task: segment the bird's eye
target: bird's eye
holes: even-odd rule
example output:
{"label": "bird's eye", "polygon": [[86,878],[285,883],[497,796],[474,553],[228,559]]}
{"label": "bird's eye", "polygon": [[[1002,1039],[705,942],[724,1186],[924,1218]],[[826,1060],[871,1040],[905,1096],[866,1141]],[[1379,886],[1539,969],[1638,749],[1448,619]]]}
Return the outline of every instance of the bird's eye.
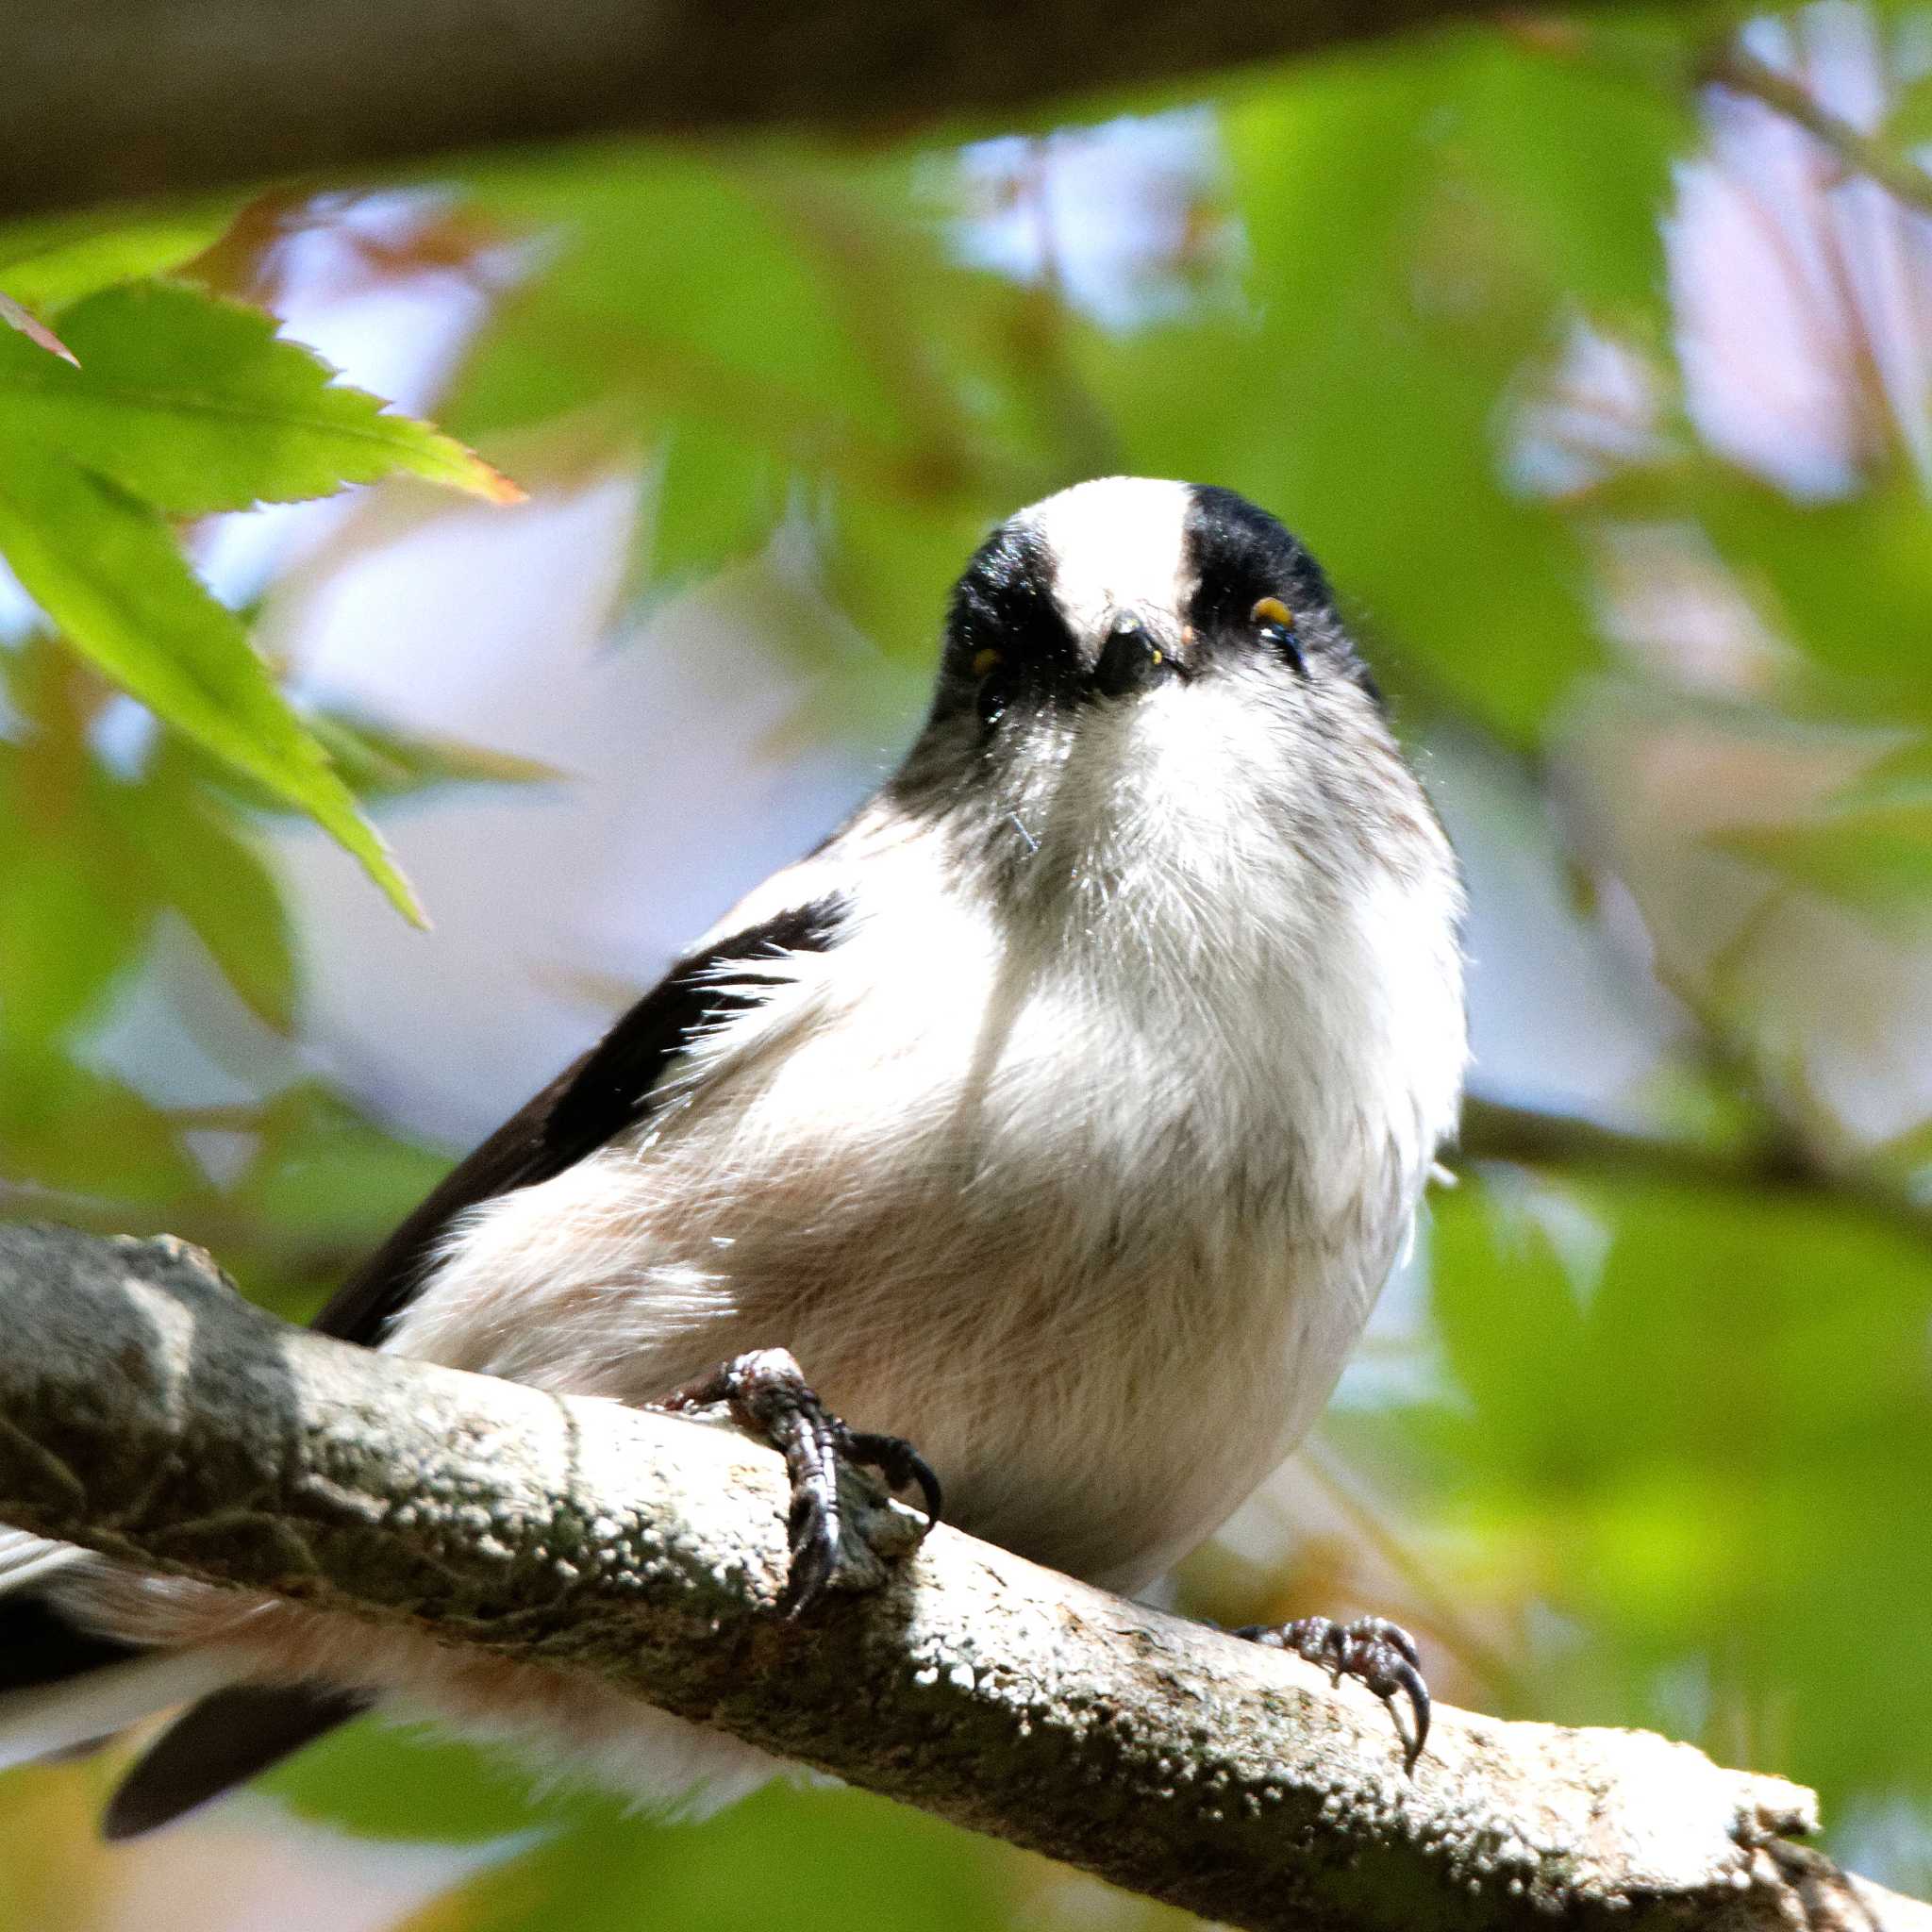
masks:
{"label": "bird's eye", "polygon": [[1002,653],[993,647],[985,647],[974,653],[970,665],[972,675],[976,678],[984,678],[1003,662]]}
{"label": "bird's eye", "polygon": [[1280,598],[1266,596],[1255,602],[1250,613],[1251,622],[1257,626],[1260,639],[1281,655],[1299,677],[1307,678],[1307,665],[1302,652],[1293,638],[1294,614]]}

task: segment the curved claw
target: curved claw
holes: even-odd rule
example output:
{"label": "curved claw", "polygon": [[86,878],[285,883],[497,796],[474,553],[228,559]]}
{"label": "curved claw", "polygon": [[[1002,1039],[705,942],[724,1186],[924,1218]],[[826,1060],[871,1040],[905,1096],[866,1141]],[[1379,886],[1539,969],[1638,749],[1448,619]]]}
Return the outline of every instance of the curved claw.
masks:
{"label": "curved claw", "polygon": [[915,1451],[911,1453],[914,1481],[920,1491],[928,1521],[928,1529],[941,1520],[943,1512],[943,1492],[937,1474],[924,1457]]}
{"label": "curved claw", "polygon": [[[1404,1749],[1405,1771],[1411,1775],[1427,1740],[1432,1702],[1422,1674],[1419,1649],[1407,1632],[1389,1619],[1366,1616],[1345,1624],[1323,1616],[1309,1616],[1277,1626],[1244,1626],[1233,1634],[1276,1648],[1289,1650],[1327,1671],[1337,1684],[1344,1674],[1357,1678],[1389,1707]],[[1407,1695],[1412,1721],[1406,1730],[1393,1702],[1398,1692]]]}
{"label": "curved claw", "polygon": [[889,1435],[855,1432],[822,1404],[788,1350],[774,1348],[747,1352],[722,1363],[708,1375],[669,1394],[660,1406],[673,1410],[726,1404],[740,1426],[779,1450],[785,1458],[792,1491],[788,1521],[790,1569],[778,1607],[788,1622],[803,1619],[837,1584],[841,1587],[841,1517],[837,1467],[841,1458],[878,1469],[893,1491],[916,1484],[924,1502],[926,1520],[922,1536],[939,1520],[942,1506],[941,1489],[934,1471],[909,1443]]}
{"label": "curved claw", "polygon": [[866,1432],[848,1432],[843,1447],[849,1459],[880,1470],[894,1491],[915,1485],[920,1491],[929,1529],[941,1519],[943,1501],[941,1487],[934,1470],[911,1444],[900,1438]]}
{"label": "curved claw", "polygon": [[[1431,1709],[1430,1695],[1420,1671],[1406,1657],[1402,1661],[1391,1667],[1391,1674],[1394,1676],[1399,1687],[1408,1697],[1413,1718],[1412,1734],[1405,1742],[1405,1774],[1412,1775],[1428,1736]],[[1393,1712],[1393,1690],[1382,1693]]]}

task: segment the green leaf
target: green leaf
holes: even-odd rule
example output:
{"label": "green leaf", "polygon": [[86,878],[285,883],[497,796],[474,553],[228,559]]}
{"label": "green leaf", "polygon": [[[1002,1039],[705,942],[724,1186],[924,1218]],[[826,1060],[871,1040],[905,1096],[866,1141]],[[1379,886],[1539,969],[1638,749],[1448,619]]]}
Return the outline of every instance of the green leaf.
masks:
{"label": "green leaf", "polygon": [[25,307],[4,292],[0,292],[0,321],[20,333],[38,347],[77,368],[77,359],[64,342]]}
{"label": "green leaf", "polygon": [[1888,142],[1901,149],[1922,147],[1932,142],[1932,75],[1922,77],[1901,91],[1886,118],[1883,130]]}
{"label": "green leaf", "polygon": [[685,424],[673,429],[658,467],[648,527],[649,575],[658,586],[667,588],[711,575],[725,565],[753,554],[770,536],[784,509],[784,471],[770,448],[704,425]]}
{"label": "green leaf", "polygon": [[108,481],[0,436],[0,548],[28,592],[75,646],[162,719],[310,815],[354,855],[411,923],[425,923],[414,895],[321,748],[290,708],[234,614],[218,604],[191,574],[161,517]]}
{"label": "green leaf", "polygon": [[264,1778],[258,1789],[278,1799],[298,1815],[360,1837],[473,1844],[527,1829],[560,1807],[540,1802],[517,1770],[462,1741],[414,1734],[373,1720],[348,1724]]}
{"label": "green leaf", "polygon": [[0,1039],[12,1048],[41,1051],[65,1040],[99,1013],[108,996],[140,962],[158,905],[150,882],[126,864],[111,826],[113,782],[87,762],[84,749],[64,758],[42,736],[18,748],[0,741]]}
{"label": "green leaf", "polygon": [[159,900],[182,916],[236,994],[270,1028],[286,1035],[294,1030],[299,982],[292,926],[275,874],[241,830],[227,822],[218,803],[192,781],[186,759],[162,758],[142,785],[118,788],[113,795],[121,835]]}
{"label": "green leaf", "polygon": [[1509,1170],[1438,1200],[1432,1247],[1435,1290],[1455,1363],[1455,1396],[1411,1410],[1389,1454],[1442,1473],[1446,1520],[1479,1544],[1482,1575],[1510,1574],[1512,1596],[1540,1603],[1576,1636],[1525,1656],[1524,1714],[1688,1729],[1684,1712],[1659,1699],[1672,1676],[1723,1685],[1777,1719],[1759,1761],[1811,1784],[1925,1787],[1919,1740],[1932,1721],[1932,1674],[1872,1669],[1868,1657],[1834,1635],[1878,1620],[1902,1657],[1932,1650],[1932,1541],[1897,1531],[1898,1502],[1932,1485],[1932,1441],[1923,1425],[1932,1385],[1925,1346],[1927,1253],[1923,1234],[1856,1201],[1780,1187],[1694,1188],[1663,1181],[1548,1180]]}
{"label": "green leaf", "polygon": [[[700,1824],[661,1824],[625,1815],[611,1806],[580,1800],[578,1823],[515,1862],[486,1872],[431,1908],[419,1924],[458,1923],[469,1932],[632,1932],[642,1924],[691,1932],[741,1932],[746,1899],[785,1901],[775,1919],[789,1932],[1000,1932],[1015,1924],[1015,1898],[1027,1868],[1010,1850],[906,1807],[857,1790],[800,1790],[779,1783]],[[430,1918],[455,1908],[449,1921]]]}
{"label": "green leaf", "polygon": [[167,1116],[125,1084],[56,1052],[0,1046],[0,1174],[6,1181],[128,1204],[146,1202],[175,1215],[206,1190],[205,1178]]}
{"label": "green leaf", "polygon": [[58,219],[0,228],[0,284],[45,315],[54,315],[74,302],[114,285],[169,272],[208,251],[231,226],[238,204],[225,201],[133,219],[96,215]]}
{"label": "green leaf", "polygon": [[[1126,469],[1229,483],[1279,513],[1327,565],[1393,690],[1415,689],[1517,744],[1535,744],[1550,713],[1600,658],[1582,558],[1563,520],[1512,490],[1504,475],[1504,401],[1528,361],[1552,354],[1573,300],[1564,276],[1524,246],[1522,199],[1493,191],[1503,166],[1495,150],[1466,152],[1495,87],[1490,51],[1459,37],[1403,50],[1400,58],[1326,62],[1241,101],[1224,122],[1238,200],[1248,225],[1252,317],[1209,318],[1094,346],[1084,366],[1124,429]],[[1525,142],[1528,114],[1511,121]]]}
{"label": "green leaf", "polygon": [[[1528,58],[1491,32],[1478,30],[1441,55],[1445,158],[1466,188],[1496,219],[1490,242],[1524,282],[1550,294],[1570,294],[1599,317],[1653,311],[1663,291],[1667,271],[1660,225],[1671,197],[1673,163],[1698,138],[1690,86],[1636,85],[1627,68],[1644,56],[1637,46],[1618,48],[1614,61],[1581,56]],[[1681,34],[1670,34],[1657,60],[1661,78],[1689,78],[1670,72],[1669,46],[1682,47]],[[1610,30],[1597,23],[1591,39],[1607,40]],[[1658,22],[1640,30],[1657,38]]]}
{"label": "green leaf", "polygon": [[827,558],[829,586],[840,604],[888,657],[925,669],[936,661],[946,596],[964,561],[983,539],[995,517],[971,501],[908,505],[854,486],[840,492],[836,505],[836,529]]}
{"label": "green leaf", "polygon": [[549,784],[561,780],[563,773],[541,761],[434,734],[415,732],[337,708],[317,710],[308,718],[312,732],[331,757],[341,777],[359,799],[370,801],[415,795],[454,786]]}
{"label": "green leaf", "polygon": [[342,485],[405,473],[503,503],[519,501],[522,491],[462,445],[423,423],[386,411],[377,398],[332,381],[329,368],[306,348],[277,337],[271,316],[179,285],[153,281],[105,291],[75,306],[63,320],[63,338],[82,367],[63,368],[0,334],[0,440],[39,441],[172,514],[192,514],[327,495]]}
{"label": "green leaf", "polygon": [[1735,828],[1712,839],[1718,847],[1767,866],[1790,881],[1867,915],[1917,925],[1932,918],[1932,788],[1915,796],[1900,792],[1884,801],[1828,806],[1809,822]]}
{"label": "green leaf", "polygon": [[308,1244],[355,1248],[375,1241],[424,1198],[450,1169],[449,1154],[386,1132],[320,1085],[301,1084],[283,1090],[261,1108],[256,1128],[260,1138],[257,1156],[235,1188],[235,1199],[270,1224]]}
{"label": "green leaf", "polygon": [[476,189],[483,209],[561,239],[565,248],[542,280],[492,323],[465,378],[457,420],[501,429],[617,390],[653,398],[659,428],[663,404],[687,406],[786,447],[825,449],[864,428],[885,430],[901,420],[900,400],[881,377],[828,261],[800,248],[794,224],[771,190],[785,171],[775,158],[767,172],[661,147],[602,151],[592,168],[572,159],[520,160],[478,172]]}
{"label": "green leaf", "polygon": [[1853,715],[1932,721],[1932,512],[1917,478],[1901,465],[1890,465],[1865,480],[1853,495],[1808,502],[1714,456],[1697,455],[1623,475],[1591,494],[1595,512],[1660,521],[1692,520],[1704,530],[1744,591],[1821,674],[1819,683],[1834,706]]}

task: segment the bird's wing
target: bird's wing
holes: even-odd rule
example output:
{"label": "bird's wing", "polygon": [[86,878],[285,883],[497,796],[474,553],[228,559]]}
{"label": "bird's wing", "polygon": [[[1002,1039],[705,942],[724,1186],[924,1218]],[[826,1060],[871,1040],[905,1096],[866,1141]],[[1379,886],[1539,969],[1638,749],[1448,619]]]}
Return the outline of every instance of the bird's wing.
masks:
{"label": "bird's wing", "polygon": [[824,950],[834,941],[843,901],[830,896],[793,908],[708,943],[683,958],[588,1052],[462,1160],[339,1290],[311,1324],[320,1332],[371,1346],[414,1296],[440,1239],[458,1213],[491,1197],[553,1178],[642,1118],[664,1070],[706,1024],[757,1001],[758,974],[726,968],[783,953]]}
{"label": "bird's wing", "polygon": [[[372,1346],[417,1291],[440,1239],[457,1214],[488,1198],[552,1178],[644,1117],[666,1069],[708,1024],[757,1002],[760,979],[756,961],[788,953],[824,950],[834,942],[843,911],[842,898],[815,898],[705,944],[684,958],[591,1050],[466,1158],[341,1289],[312,1324],[321,1332]],[[215,1692],[189,1707],[131,1769],[110,1800],[103,1828],[117,1840],[154,1829],[275,1764],[368,1707],[361,1696],[320,1687],[243,1684]]]}

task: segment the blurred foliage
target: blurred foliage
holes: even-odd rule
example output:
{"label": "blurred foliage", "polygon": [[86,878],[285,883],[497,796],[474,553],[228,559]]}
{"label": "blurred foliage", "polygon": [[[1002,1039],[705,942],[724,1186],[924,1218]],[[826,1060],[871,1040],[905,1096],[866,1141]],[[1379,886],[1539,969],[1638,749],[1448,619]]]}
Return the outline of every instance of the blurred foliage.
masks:
{"label": "blurred foliage", "polygon": [[[492,473],[446,438],[341,387],[241,299],[275,307],[305,238],[342,236],[369,287],[435,272],[481,291],[480,323],[437,413],[541,496],[614,462],[646,480],[626,607],[703,579],[778,540],[880,652],[924,666],[945,587],[988,523],[1076,477],[1118,469],[1227,482],[1284,513],[1335,573],[1410,736],[1501,778],[1520,846],[1556,839],[1589,946],[1656,1027],[1657,1104],[1613,1152],[1554,1116],[1441,1200],[1425,1241],[1429,1304],[1381,1397],[1339,1411],[1326,1437],[1357,1486],[1282,1558],[1209,1555],[1183,1577],[1189,1603],[1233,1621],[1371,1604],[1425,1632],[1439,1690],[1513,1715],[1656,1726],[1821,1788],[1839,1849],[1907,1888],[1932,1883],[1932,1574],[1913,1510],[1932,1476],[1932,1130],[1924,1101],[1932,893],[1931,241],[1840,156],[1804,147],[1800,207],[1760,107],[1761,179],[1737,160],[1738,100],[1698,93],[1713,23],[1685,8],[1599,30],[1516,22],[1243,77],[1181,113],[1190,165],[1136,174],[1146,121],[1027,132],[966,155],[930,142],[833,155],[793,142],[490,158],[373,241],[345,194],[0,233],[0,288],[81,361],[0,329],[0,546],[46,615],[0,651],[0,1208],[201,1240],[272,1307],[302,1315],[441,1165],[307,1068],[302,951],[264,833],[291,807],[315,813],[381,872],[363,812],[443,786],[529,782],[543,769],[381,719],[290,700],[190,569],[200,516],[403,472],[500,496]],[[277,1775],[292,1808],[357,1834],[501,1844],[501,1855],[412,1923],[438,1929],[763,1923],[961,1926],[1166,1917],[854,1793],[776,1789],[702,1826],[663,1826],[491,1774],[469,1750],[360,1727]],[[182,1108],[108,1041],[142,992],[194,1006],[158,950],[181,933],[260,1031],[235,1105]],[[9,1925],[89,1924],[102,1883],[82,1846],[98,1778],[63,1767],[8,1784],[0,1826],[23,1850]],[[1753,44],[1806,75],[1896,76],[1884,133],[1902,155],[1932,124],[1910,26],[1836,8],[1757,31]],[[1790,277],[1765,342],[1701,322],[1747,240]],[[1779,356],[1821,394],[1808,458],[1775,425]],[[1107,301],[1081,264],[1094,229],[1127,235]],[[1693,234],[1699,182],[1731,196],[1730,227]],[[1885,1108],[1853,1106],[1845,1060],[1892,1081]],[[130,751],[119,687],[167,721]],[[1118,172],[1098,212],[1065,184]]]}
{"label": "blurred foliage", "polygon": [[302,347],[277,339],[271,317],[145,273],[200,250],[211,238],[203,225],[146,224],[115,239],[85,225],[18,252],[0,242],[0,264],[18,303],[61,331],[57,344],[20,329],[0,332],[0,554],[69,642],[177,730],[309,814],[360,859],[406,914],[420,918],[412,894],[323,749],[284,699],[237,619],[204,590],[178,551],[167,519],[326,495],[341,485],[405,472],[505,502],[521,493],[467,450],[418,422],[384,412],[376,399],[331,381],[328,368]]}

